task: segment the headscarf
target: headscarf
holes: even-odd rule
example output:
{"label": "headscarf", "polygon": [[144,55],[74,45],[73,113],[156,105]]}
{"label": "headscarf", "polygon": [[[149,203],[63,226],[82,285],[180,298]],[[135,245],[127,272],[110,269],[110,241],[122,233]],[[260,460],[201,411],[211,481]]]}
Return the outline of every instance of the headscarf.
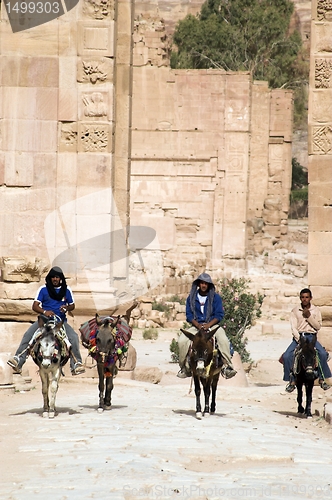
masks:
{"label": "headscarf", "polygon": [[[50,270],[45,279],[46,283],[46,287],[50,297],[55,300],[60,301],[64,298],[66,294],[67,288],[66,280],[61,268],[56,266]],[[52,282],[51,278],[56,276],[61,279],[60,284],[60,289],[56,290],[53,285]]]}
{"label": "headscarf", "polygon": [[212,313],[213,301],[215,293],[215,286],[213,283],[210,275],[206,273],[201,273],[197,279],[193,281],[192,287],[189,296],[190,307],[195,319],[196,319],[196,314],[195,303],[198,286],[200,281],[203,281],[209,284],[208,292],[207,297],[208,301],[207,308],[207,313],[206,322],[209,322]]}

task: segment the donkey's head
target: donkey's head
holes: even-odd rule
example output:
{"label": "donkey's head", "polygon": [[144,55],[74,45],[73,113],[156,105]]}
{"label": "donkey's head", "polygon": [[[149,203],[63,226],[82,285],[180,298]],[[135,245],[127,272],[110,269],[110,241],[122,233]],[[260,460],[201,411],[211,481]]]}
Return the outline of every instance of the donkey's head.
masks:
{"label": "donkey's head", "polygon": [[301,356],[301,365],[305,373],[305,377],[310,380],[317,378],[317,360],[315,347],[316,341],[316,334],[307,334],[305,335],[301,335],[300,340],[300,345],[302,353]]}
{"label": "donkey's head", "polygon": [[108,317],[101,321],[97,313],[96,315],[96,321],[98,328],[96,336],[96,351],[101,357],[102,362],[104,362],[110,354],[114,351],[116,338],[116,328],[117,324],[120,319],[120,315],[115,319]]}
{"label": "donkey's head", "polygon": [[61,322],[57,322],[52,318],[48,320],[45,320],[45,317],[38,317],[39,330],[40,328],[39,339],[37,345],[38,349],[36,357],[40,366],[44,368],[49,368],[52,364],[56,364],[60,362],[61,357],[61,353],[59,348],[59,344],[56,335],[61,328],[63,323]]}
{"label": "donkey's head", "polygon": [[212,359],[213,355],[213,346],[210,340],[215,332],[208,332],[202,328],[195,334],[182,329],[181,330],[187,338],[189,338],[192,342],[192,349],[190,357],[191,364],[194,371],[199,375],[203,375],[205,369],[210,363]]}

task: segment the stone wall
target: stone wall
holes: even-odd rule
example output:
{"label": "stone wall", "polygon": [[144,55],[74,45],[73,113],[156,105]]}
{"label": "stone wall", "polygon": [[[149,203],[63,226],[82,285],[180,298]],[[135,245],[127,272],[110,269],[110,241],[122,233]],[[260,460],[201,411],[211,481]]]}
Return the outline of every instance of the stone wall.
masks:
{"label": "stone wall", "polygon": [[[1,280],[0,285],[1,317],[25,319],[31,310],[31,300],[51,263],[61,265],[81,304],[93,310],[100,305],[95,299],[102,289],[108,296],[107,307],[127,278],[126,248],[129,226],[130,128],[131,108],[133,4],[130,0],[109,1],[102,3],[85,0],[65,15],[40,26],[12,34],[5,9],[1,9],[1,135],[2,139],[0,155]],[[122,234],[122,254],[112,261],[114,241],[110,234]],[[18,299],[22,297],[29,299],[27,303]]]}
{"label": "stone wall", "polygon": [[144,66],[134,67],[131,191],[131,223],[150,226],[156,229],[163,254],[166,279],[161,289],[164,293],[180,293],[182,288],[181,277],[206,268],[225,271],[245,269],[245,259],[248,252],[261,252],[265,248],[272,248],[287,232],[287,220],[291,174],[292,95],[290,91],[270,90],[265,82],[252,82],[248,73],[229,73],[218,70],[174,70]]}
{"label": "stone wall", "polygon": [[[1,10],[1,126],[2,144],[0,153],[1,225],[1,246],[0,317],[29,320],[31,301],[51,263],[62,267],[76,296],[78,314],[93,314],[95,310],[103,311],[151,291],[167,293],[185,292],[195,273],[210,268],[218,273],[245,272],[247,254],[257,252],[280,241],[287,230],[288,193],[290,176],[292,95],[289,91],[269,90],[264,82],[252,82],[249,74],[218,71],[172,71],[166,66],[167,48],[159,45],[176,21],[173,9],[179,14],[197,10],[199,3],[162,4],[135,4],[135,15],[139,22],[134,25],[133,2],[126,0],[101,4],[85,0],[61,18],[19,33],[12,34],[5,11]],[[154,228],[159,243],[150,243],[153,238],[133,237],[134,228]],[[129,225],[129,193],[131,189],[131,220]],[[149,251],[142,251],[151,244]]]}

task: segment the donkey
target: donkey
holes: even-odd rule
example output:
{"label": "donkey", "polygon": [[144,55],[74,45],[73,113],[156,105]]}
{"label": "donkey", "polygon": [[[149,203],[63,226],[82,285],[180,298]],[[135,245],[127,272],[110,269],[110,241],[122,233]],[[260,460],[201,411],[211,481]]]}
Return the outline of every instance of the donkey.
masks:
{"label": "donkey", "polygon": [[[316,335],[314,334],[306,333],[301,335],[300,339],[299,350],[295,357],[293,372],[295,377],[295,381],[297,389],[298,414],[304,414],[308,418],[312,418],[311,408],[313,387],[315,379],[318,378],[318,369],[317,356],[315,347],[316,341]],[[306,403],[305,408],[302,406],[303,396],[303,386],[305,386],[306,398]]]}
{"label": "donkey", "polygon": [[38,319],[39,330],[36,331],[35,342],[31,349],[32,358],[39,368],[39,373],[42,384],[42,391],[44,403],[43,408],[43,417],[54,418],[55,414],[55,401],[63,366],[65,365],[69,358],[69,351],[67,345],[60,340],[59,337],[63,339],[64,336],[61,331],[63,322],[56,322],[55,318],[50,319],[44,316],[40,315]]}
{"label": "donkey", "polygon": [[101,321],[98,314],[96,314],[96,318],[97,328],[95,340],[96,344],[96,349],[93,356],[97,363],[97,367],[99,379],[99,402],[98,411],[101,412],[111,409],[111,397],[114,384],[113,385],[113,380],[117,373],[116,359],[114,355],[115,354],[116,334],[116,326],[121,317],[119,315],[113,322],[110,317]]}
{"label": "donkey", "polygon": [[[214,414],[216,409],[216,392],[221,370],[223,365],[222,361],[218,357],[218,352],[214,350],[212,338],[216,331],[208,332],[202,327],[196,334],[194,334],[182,329],[181,330],[192,342],[191,352],[189,358],[189,364],[192,371],[195,386],[196,404],[196,418],[201,420],[204,415]],[[202,384],[204,392],[205,402],[204,410],[202,415],[200,399],[201,391],[201,384]],[[209,404],[211,389],[212,389],[211,407]]]}

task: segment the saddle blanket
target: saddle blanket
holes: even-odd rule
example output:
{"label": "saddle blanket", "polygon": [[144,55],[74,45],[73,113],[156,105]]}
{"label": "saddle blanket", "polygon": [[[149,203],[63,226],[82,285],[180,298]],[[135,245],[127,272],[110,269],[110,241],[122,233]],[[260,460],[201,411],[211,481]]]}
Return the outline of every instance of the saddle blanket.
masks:
{"label": "saddle blanket", "polygon": [[[96,318],[94,318],[82,324],[79,330],[81,334],[82,341],[89,345],[91,336],[98,328],[97,321],[96,323]],[[124,319],[121,317],[117,324],[116,329],[116,337],[121,339],[124,343],[128,343],[130,341],[132,334],[132,329]],[[113,321],[115,321],[117,317],[111,316],[101,316],[99,320],[103,321],[107,318],[109,318]]]}

